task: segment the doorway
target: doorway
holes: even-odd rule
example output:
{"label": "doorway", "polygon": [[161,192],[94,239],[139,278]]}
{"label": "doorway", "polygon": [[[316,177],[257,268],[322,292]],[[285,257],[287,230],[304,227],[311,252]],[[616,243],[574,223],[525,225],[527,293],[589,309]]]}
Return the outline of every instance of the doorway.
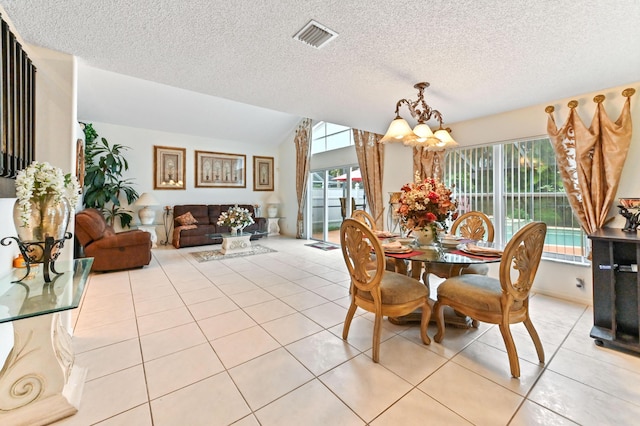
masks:
{"label": "doorway", "polygon": [[337,244],[340,243],[339,229],[344,218],[350,217],[353,209],[366,209],[366,199],[362,182],[359,166],[354,165],[345,167],[317,170],[311,171],[310,176],[311,189],[309,193],[309,204],[311,208],[311,239]]}

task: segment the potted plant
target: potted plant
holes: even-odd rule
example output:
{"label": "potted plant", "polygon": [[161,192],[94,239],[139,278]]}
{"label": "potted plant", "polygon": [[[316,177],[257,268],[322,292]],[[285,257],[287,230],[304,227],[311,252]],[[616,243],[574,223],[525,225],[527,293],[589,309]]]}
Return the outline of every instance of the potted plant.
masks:
{"label": "potted plant", "polygon": [[123,172],[127,171],[129,166],[123,152],[130,148],[119,144],[110,145],[104,137],[100,138],[91,123],[81,123],[85,136],[85,168],[83,205],[88,208],[95,208],[103,212],[106,220],[112,226],[115,222],[118,217],[121,225],[124,229],[129,226],[133,219],[132,212],[121,205],[120,197],[124,196],[130,206],[139,196],[138,192],[133,188],[131,179],[123,179]]}

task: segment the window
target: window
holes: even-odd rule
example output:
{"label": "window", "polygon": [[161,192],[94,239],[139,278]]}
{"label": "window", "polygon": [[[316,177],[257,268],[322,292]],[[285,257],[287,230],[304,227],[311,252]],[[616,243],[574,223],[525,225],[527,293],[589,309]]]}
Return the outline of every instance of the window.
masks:
{"label": "window", "polygon": [[460,213],[477,209],[492,217],[496,230],[496,241],[506,242],[523,226],[532,221],[541,221],[546,223],[548,227],[545,243],[544,254],[545,258],[584,263],[585,259],[586,237],[572,211],[565,193],[555,159],[555,154],[548,138],[540,138],[479,147],[455,149],[447,153],[444,182],[453,186],[454,196],[458,199]]}
{"label": "window", "polygon": [[320,122],[313,126],[312,133],[312,137],[311,154],[314,154],[340,148],[354,145],[353,139],[353,135],[351,128],[330,123],[324,122]]}

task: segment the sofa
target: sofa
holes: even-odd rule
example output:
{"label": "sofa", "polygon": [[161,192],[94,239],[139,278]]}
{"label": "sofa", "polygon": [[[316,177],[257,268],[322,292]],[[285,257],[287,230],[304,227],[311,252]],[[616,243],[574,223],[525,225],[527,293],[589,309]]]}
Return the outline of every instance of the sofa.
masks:
{"label": "sofa", "polygon": [[139,268],[149,264],[151,260],[151,234],[140,230],[134,230],[116,233],[113,228],[107,224],[101,212],[96,209],[85,209],[75,215],[75,235],[78,242],[82,247],[83,257],[93,257],[92,272],[103,272]]}
{"label": "sofa", "polygon": [[[211,205],[191,204],[189,205],[175,205],[173,208],[173,228],[172,243],[174,247],[178,248],[222,243],[222,238],[221,233],[230,233],[230,228],[226,226],[221,226],[217,225],[218,218],[222,212],[226,212],[230,208],[236,206],[236,204],[217,204]],[[248,210],[253,216],[255,223],[246,227],[243,232],[252,234],[249,240],[256,240],[267,234],[266,229],[267,220],[263,217],[255,218],[254,206],[246,204],[238,204],[237,206]]]}

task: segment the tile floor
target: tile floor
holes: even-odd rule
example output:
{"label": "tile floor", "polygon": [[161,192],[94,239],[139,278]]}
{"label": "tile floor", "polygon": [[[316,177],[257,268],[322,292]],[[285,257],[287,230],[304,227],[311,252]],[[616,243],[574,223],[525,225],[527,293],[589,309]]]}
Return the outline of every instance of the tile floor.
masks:
{"label": "tile floor", "polygon": [[[275,425],[360,425],[462,424],[493,425],[635,424],[640,415],[640,357],[595,346],[589,335],[592,313],[589,307],[536,294],[531,301],[531,312],[545,349],[547,363],[539,366],[532,342],[521,325],[512,326],[520,358],[522,375],[519,381],[510,377],[508,359],[497,327],[486,324],[471,330],[448,328],[443,344],[422,345],[417,326],[395,326],[385,321],[380,364],[371,362],[372,315],[359,311],[353,322],[347,343],[340,338],[347,305],[348,278],[339,250],[325,251],[305,246],[306,241],[276,237],[258,241],[278,252],[235,259],[197,263],[189,253],[208,248],[200,247],[177,250],[162,246],[154,251],[151,265],[140,270],[92,275],[81,308],[74,311],[76,364],[89,368],[79,413],[62,421],[58,425]],[[429,335],[436,333],[432,324]]]}

